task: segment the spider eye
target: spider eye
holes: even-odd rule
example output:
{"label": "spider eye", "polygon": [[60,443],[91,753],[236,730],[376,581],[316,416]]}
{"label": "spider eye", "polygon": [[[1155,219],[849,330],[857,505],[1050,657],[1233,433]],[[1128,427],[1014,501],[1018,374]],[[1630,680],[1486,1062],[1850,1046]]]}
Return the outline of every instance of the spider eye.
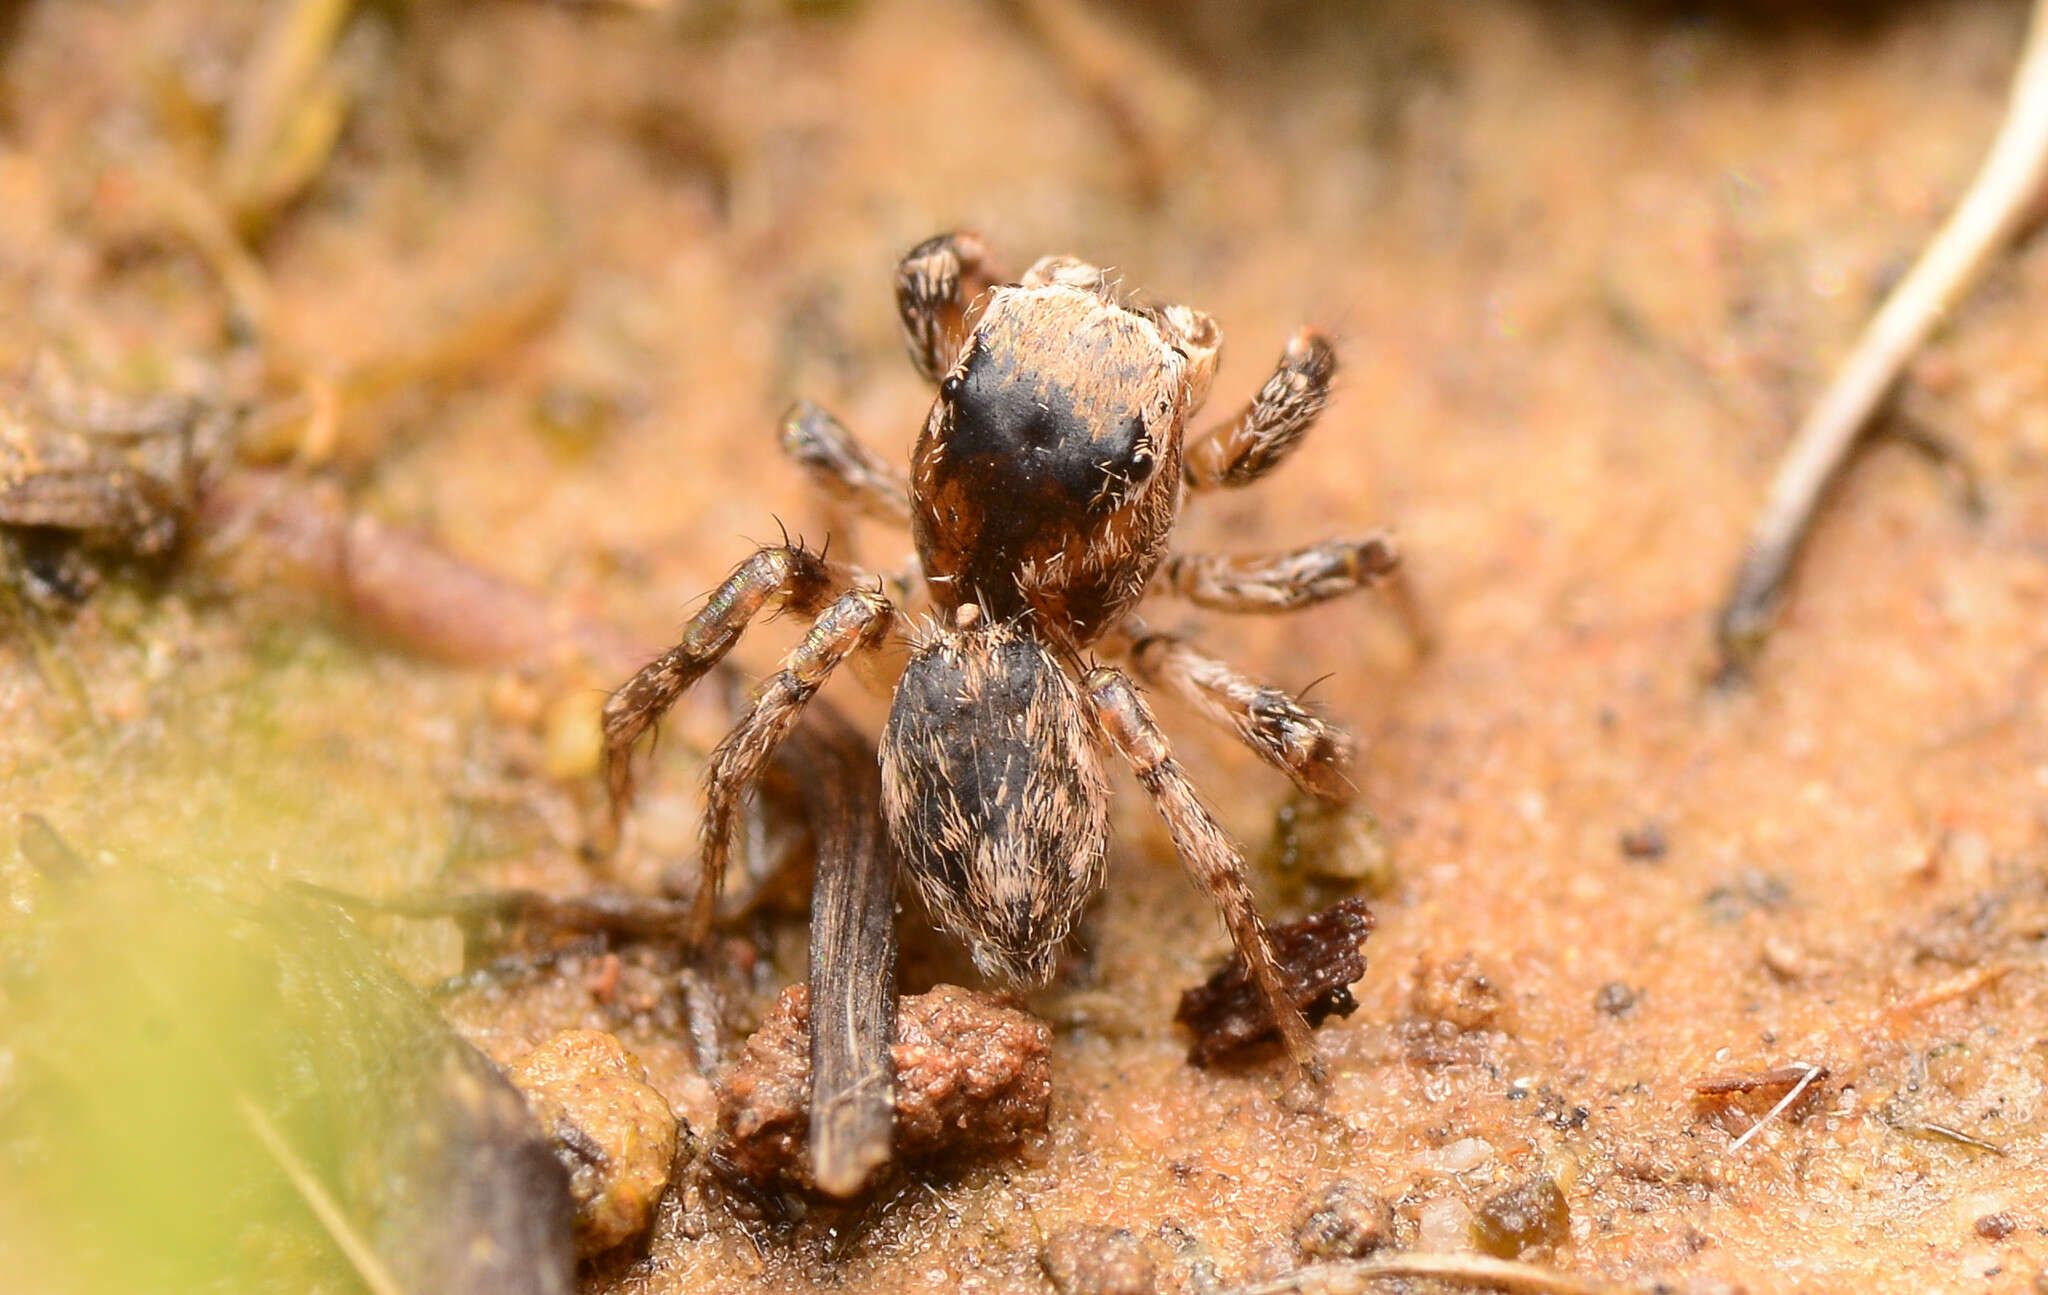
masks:
{"label": "spider eye", "polygon": [[1143,419],[1135,415],[1126,420],[1125,429],[1129,448],[1125,473],[1133,483],[1141,482],[1149,478],[1156,461],[1150,440],[1146,437],[1146,427]]}
{"label": "spider eye", "polygon": [[946,377],[940,385],[940,394],[949,403],[957,401],[965,386],[964,380],[957,372]]}

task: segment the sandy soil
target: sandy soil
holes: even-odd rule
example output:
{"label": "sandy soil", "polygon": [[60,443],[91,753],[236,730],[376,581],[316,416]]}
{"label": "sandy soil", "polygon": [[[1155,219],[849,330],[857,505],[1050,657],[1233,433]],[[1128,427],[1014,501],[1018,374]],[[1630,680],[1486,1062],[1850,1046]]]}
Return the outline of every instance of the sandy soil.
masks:
{"label": "sandy soil", "polygon": [[[1880,443],[1839,490],[1751,688],[1710,692],[1709,620],[1777,451],[1834,360],[1969,178],[1997,120],[2025,13],[2013,2],[1882,7],[1856,21],[1572,4],[1310,6],[1286,20],[1227,3],[1075,11],[1063,4],[365,4],[335,48],[346,113],[334,152],[253,244],[261,357],[230,348],[232,305],[203,220],[226,115],[267,10],[254,2],[7,5],[0,136],[0,363],[17,370],[42,350],[130,391],[191,384],[274,400],[355,380],[332,435],[284,443],[351,500],[653,645],[776,518],[816,535],[827,515],[773,450],[774,415],[798,394],[824,402],[887,453],[904,452],[928,398],[901,355],[888,292],[895,255],[939,228],[975,226],[1019,259],[1068,250],[1214,313],[1229,335],[1217,405],[1249,392],[1299,320],[1340,334],[1343,389],[1301,456],[1262,487],[1190,509],[1189,544],[1250,549],[1387,524],[1397,530],[1437,647],[1418,660],[1384,601],[1199,627],[1204,645],[1315,695],[1368,741],[1362,783],[1395,848],[1357,1015],[1321,1033],[1336,1075],[1323,1110],[1283,1102],[1277,1068],[1219,1075],[1187,1069],[1172,1004],[1228,946],[1131,785],[1122,783],[1111,885],[1067,974],[1034,1004],[1057,1023],[1053,1127],[1019,1159],[973,1166],[859,1216],[750,1230],[712,1206],[667,1211],[645,1256],[588,1274],[588,1291],[1041,1289],[1040,1244],[1077,1221],[1114,1221],[1152,1250],[1168,1288],[1203,1290],[1284,1272],[1301,1203],[1340,1176],[1393,1200],[1403,1244],[1459,1248],[1489,1195],[1547,1174],[1570,1208],[1555,1268],[1682,1290],[2030,1290],[2048,1279],[2048,634],[2048,378],[2038,356],[2048,245],[2010,256],[1917,366],[1903,405],[1981,467],[1988,508],[1973,520],[1917,455]],[[608,877],[576,861],[597,793],[586,729],[607,679],[569,666],[492,673],[435,666],[354,635],[303,597],[196,563],[163,591],[118,583],[70,619],[17,614],[0,643],[0,786],[102,855],[189,869],[217,864],[382,891],[434,884],[648,885],[691,839],[696,754],[679,741],[656,766],[635,847]],[[464,1009],[463,1021],[501,1059],[588,1017],[618,1030],[693,1124],[710,1098],[687,1047],[650,1016],[624,1020],[572,981]],[[1166,713],[1189,764],[1239,837],[1261,844],[1286,787],[1190,713]],[[1799,1064],[1827,1069],[1802,1102],[1736,1147],[1781,1089],[1724,1111],[1694,1081]],[[801,969],[801,923],[778,919],[756,969],[721,973],[738,1023]],[[388,930],[400,963],[422,979],[451,969],[452,931],[416,922]],[[738,651],[758,671],[790,640],[782,624]],[[832,694],[871,723],[880,707],[849,680]],[[902,541],[864,528],[858,551],[887,563]],[[1630,858],[1621,837],[1655,827],[1669,848]],[[1274,913],[1307,902],[1273,879]]]}

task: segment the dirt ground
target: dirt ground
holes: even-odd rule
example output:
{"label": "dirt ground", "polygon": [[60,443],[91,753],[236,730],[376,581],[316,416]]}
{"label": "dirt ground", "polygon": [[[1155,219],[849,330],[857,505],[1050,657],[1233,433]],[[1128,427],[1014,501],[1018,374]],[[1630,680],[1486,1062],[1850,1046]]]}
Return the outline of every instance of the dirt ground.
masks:
{"label": "dirt ground", "polygon": [[[362,3],[325,62],[335,138],[235,186],[249,71],[274,6],[244,0],[0,3],[0,371],[46,356],[118,390],[204,392],[253,406],[241,450],[656,648],[752,541],[831,522],[773,446],[777,412],[798,395],[825,403],[886,454],[904,454],[930,397],[903,358],[889,295],[895,256],[936,230],[972,226],[1018,260],[1069,251],[1213,313],[1229,335],[1215,406],[1234,406],[1302,320],[1339,335],[1342,388],[1302,454],[1261,487],[1189,507],[1188,545],[1248,550],[1391,526],[1435,642],[1423,656],[1373,595],[1278,619],[1156,616],[1317,701],[1363,738],[1362,786],[1393,847],[1357,1014],[1320,1031],[1335,1077],[1320,1110],[1284,1098],[1280,1067],[1195,1072],[1171,1011],[1228,945],[1132,783],[1120,780],[1110,885],[1066,971],[1032,1005],[1056,1025],[1052,1127],[1020,1155],[967,1165],[861,1212],[766,1229],[700,1200],[666,1208],[646,1249],[585,1272],[596,1292],[1042,1290],[1041,1244],[1083,1221],[1128,1228],[1171,1290],[1210,1291],[1288,1271],[1303,1203],[1344,1177],[1392,1202],[1400,1245],[1464,1250],[1488,1197],[1548,1176],[1569,1206],[1568,1238],[1533,1258],[1562,1271],[1694,1293],[2048,1289],[2048,372],[2040,353],[2048,242],[2011,254],[1915,366],[1902,408],[1977,465],[1984,510],[1897,442],[1875,444],[1838,490],[1749,687],[1710,690],[1710,619],[1790,426],[1973,173],[2000,115],[2026,12],[2010,1],[1861,7],[1543,4],[1079,7],[1068,3]],[[271,579],[218,535],[162,583],[120,579],[65,616],[13,605],[0,640],[0,802],[40,813],[97,858],[297,877],[379,894],[433,886],[648,887],[691,848],[701,738],[687,721],[653,764],[631,846],[609,872],[580,860],[598,802],[594,724],[606,670],[562,659],[478,669],[428,661]],[[616,1029],[692,1127],[707,1128],[712,1089],[669,1017],[608,1006],[572,976],[454,1005],[461,1026],[505,1062],[567,1024]],[[1187,763],[1237,837],[1263,846],[1287,786],[1193,714],[1161,706]],[[716,973],[732,1041],[803,964],[800,917],[741,927],[769,956]],[[455,969],[452,926],[379,924],[407,974],[425,982]],[[1826,1073],[1746,1141],[1784,1085],[1721,1102],[1697,1081],[1808,1065]],[[1268,875],[1268,912],[1289,917],[1331,894]],[[735,658],[759,672],[791,641],[786,622],[748,638]],[[842,541],[881,565],[904,544],[867,525]],[[848,679],[829,694],[871,726],[882,704]]]}

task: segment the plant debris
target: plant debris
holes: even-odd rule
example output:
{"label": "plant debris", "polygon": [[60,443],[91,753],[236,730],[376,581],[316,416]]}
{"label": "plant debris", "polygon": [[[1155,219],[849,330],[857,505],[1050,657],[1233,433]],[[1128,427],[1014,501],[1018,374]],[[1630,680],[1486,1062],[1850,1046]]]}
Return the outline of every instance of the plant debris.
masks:
{"label": "plant debris", "polygon": [[[1291,994],[1312,1027],[1333,1016],[1348,1017],[1357,1005],[1349,987],[1363,977],[1366,965],[1362,947],[1373,926],[1373,918],[1363,900],[1351,897],[1295,923],[1270,928],[1273,945]],[[1244,1060],[1278,1039],[1278,1027],[1249,979],[1241,958],[1235,956],[1202,985],[1184,991],[1174,1019],[1191,1030],[1196,1038],[1188,1053],[1188,1063],[1202,1068]]]}
{"label": "plant debris", "polygon": [[1797,432],[1780,465],[1716,621],[1721,681],[1739,679],[1760,649],[1776,613],[1797,554],[1811,528],[1826,491],[1868,425],[1891,396],[1908,362],[2026,223],[2048,180],[2048,3],[2036,3],[2020,57],[2007,114],[1975,180],[1911,270],[1891,292]]}
{"label": "plant debris", "polygon": [[221,449],[226,421],[198,402],[174,396],[131,402],[76,387],[49,365],[41,365],[0,389],[0,552],[22,589],[42,602],[81,602],[99,585],[102,565],[126,563],[148,566],[162,562],[178,544],[197,500],[203,474]]}

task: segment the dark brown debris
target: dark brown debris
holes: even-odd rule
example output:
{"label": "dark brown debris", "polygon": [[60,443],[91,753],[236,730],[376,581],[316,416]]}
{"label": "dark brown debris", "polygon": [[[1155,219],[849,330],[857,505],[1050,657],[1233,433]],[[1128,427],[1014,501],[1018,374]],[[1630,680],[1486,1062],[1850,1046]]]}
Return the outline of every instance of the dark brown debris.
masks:
{"label": "dark brown debris", "polygon": [[1668,854],[1669,845],[1665,829],[1659,821],[1652,819],[1625,830],[1619,835],[1619,847],[1623,857],[1632,861],[1651,863],[1660,861]]}
{"label": "dark brown debris", "polygon": [[[894,1149],[899,1162],[927,1161],[1013,1147],[1046,1125],[1051,1093],[1050,1028],[1004,998],[943,984],[927,993],[899,998],[893,1055],[896,1089]],[[810,1102],[809,995],[804,985],[785,989],[721,1083],[718,1156],[728,1170],[749,1185],[812,1187],[809,1152]]]}
{"label": "dark brown debris", "polygon": [[1777,1119],[1797,1121],[1815,1109],[1823,1093],[1829,1070],[1818,1065],[1796,1064],[1752,1072],[1737,1072],[1700,1078],[1691,1083],[1696,1108],[1743,1142],[1763,1126]]}
{"label": "dark brown debris", "polygon": [[857,1196],[890,1160],[895,1096],[890,1044],[896,1033],[897,942],[894,895],[897,861],[882,821],[880,773],[875,748],[833,710],[814,706],[777,755],[799,786],[799,797],[816,846],[807,990],[827,1028],[811,1030],[811,1178],[820,1191],[839,1198]]}
{"label": "dark brown debris", "polygon": [[1593,1006],[1603,1015],[1618,1017],[1627,1013],[1633,1009],[1637,1001],[1636,991],[1624,982],[1617,981],[1604,984],[1596,994]]}
{"label": "dark brown debris", "polygon": [[[1367,966],[1361,949],[1374,924],[1364,901],[1353,896],[1298,922],[1271,928],[1269,935],[1294,999],[1312,1027],[1332,1016],[1347,1017],[1357,1006],[1348,986],[1361,979]],[[1235,956],[1203,984],[1184,992],[1174,1018],[1194,1034],[1187,1060],[1198,1068],[1248,1059],[1279,1039],[1277,1027],[1239,957]]]}
{"label": "dark brown debris", "polygon": [[1803,1082],[1817,1083],[1827,1077],[1827,1069],[1800,1065],[1790,1065],[1756,1072],[1736,1072],[1704,1077],[1694,1080],[1691,1086],[1693,1093],[1703,1097],[1715,1097],[1774,1090],[1773,1097]]}

